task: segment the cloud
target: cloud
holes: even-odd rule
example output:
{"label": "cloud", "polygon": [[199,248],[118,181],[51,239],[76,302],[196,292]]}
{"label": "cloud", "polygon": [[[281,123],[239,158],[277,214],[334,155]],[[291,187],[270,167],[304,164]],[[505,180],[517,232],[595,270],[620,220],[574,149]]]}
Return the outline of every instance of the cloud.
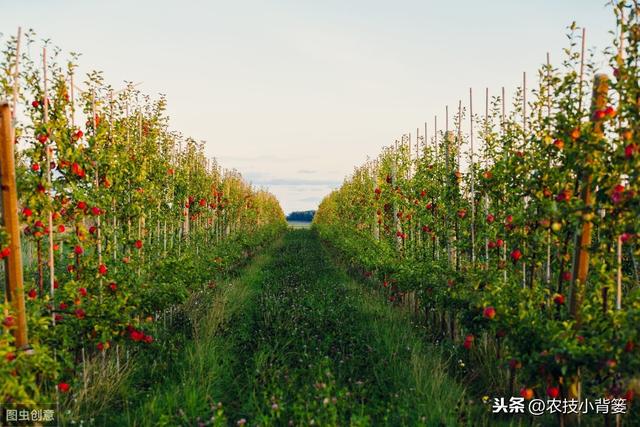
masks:
{"label": "cloud", "polygon": [[294,186],[289,189],[292,193],[316,193],[320,191],[323,194],[327,193],[326,192],[326,187],[312,186]]}
{"label": "cloud", "polygon": [[315,196],[313,197],[309,197],[298,199],[295,200],[299,202],[304,202],[317,203],[321,200],[322,200],[324,196]]}
{"label": "cloud", "polygon": [[270,155],[266,155],[250,156],[216,156],[216,159],[222,162],[286,162],[288,163],[294,161],[306,160],[315,158],[312,156],[305,156],[287,157]]}
{"label": "cloud", "polygon": [[318,172],[316,170],[302,169],[297,171],[297,172],[301,174],[314,174]]}
{"label": "cloud", "polygon": [[281,178],[261,179],[259,178],[252,181],[253,185],[278,186],[316,186],[333,187],[337,187],[341,185],[341,181],[334,180],[320,179],[308,179],[286,178]]}

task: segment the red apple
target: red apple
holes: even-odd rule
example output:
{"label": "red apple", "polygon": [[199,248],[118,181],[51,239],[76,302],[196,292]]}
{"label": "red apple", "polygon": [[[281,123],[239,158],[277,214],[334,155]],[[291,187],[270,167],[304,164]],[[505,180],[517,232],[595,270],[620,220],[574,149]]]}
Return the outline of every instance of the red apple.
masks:
{"label": "red apple", "polygon": [[496,311],[494,307],[490,306],[489,306],[485,308],[483,312],[483,317],[487,318],[488,319],[494,319],[496,315]]}
{"label": "red apple", "polygon": [[615,117],[616,113],[616,110],[611,106],[607,106],[604,111],[605,115],[611,118]]}
{"label": "red apple", "polygon": [[577,140],[581,135],[581,133],[579,129],[577,128],[575,128],[571,131],[570,136],[573,140]]}
{"label": "red apple", "polygon": [[625,352],[631,352],[634,350],[635,346],[634,342],[632,340],[628,340],[624,348]]}
{"label": "red apple", "polygon": [[515,263],[521,259],[522,257],[522,253],[520,249],[516,248],[511,252],[510,256],[513,262]]}
{"label": "red apple", "polygon": [[472,348],[474,339],[474,336],[470,334],[466,336],[464,341],[463,345],[465,349],[469,350]]}
{"label": "red apple", "polygon": [[4,318],[3,323],[4,326],[10,328],[14,326],[15,326],[15,319],[14,317],[9,315]]}
{"label": "red apple", "polygon": [[520,389],[520,396],[522,397],[526,400],[531,400],[534,396],[534,391],[530,388],[529,388],[524,387]]}
{"label": "red apple", "polygon": [[0,259],[3,259],[9,256],[10,254],[10,249],[9,247],[5,247],[0,250]]}
{"label": "red apple", "polygon": [[605,118],[606,116],[606,112],[603,110],[596,110],[594,113],[594,119],[597,120],[601,120]]}
{"label": "red apple", "polygon": [[132,330],[130,333],[130,337],[133,341],[137,342],[141,341],[144,337],[144,334],[141,332],[136,330]]}

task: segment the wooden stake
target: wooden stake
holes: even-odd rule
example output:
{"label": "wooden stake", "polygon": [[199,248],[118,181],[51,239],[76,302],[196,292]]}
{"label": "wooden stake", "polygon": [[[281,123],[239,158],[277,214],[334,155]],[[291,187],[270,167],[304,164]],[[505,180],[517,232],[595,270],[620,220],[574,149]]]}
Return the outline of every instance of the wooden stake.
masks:
{"label": "wooden stake", "polygon": [[523,99],[523,108],[522,112],[523,128],[523,136],[525,143],[526,141],[526,127],[527,123],[526,116],[527,112],[526,91],[527,91],[526,84],[526,72],[523,72],[523,89],[522,93]]}
{"label": "wooden stake", "polygon": [[584,67],[585,48],[586,36],[586,30],[585,28],[582,29],[581,52],[580,56],[581,60],[580,64],[579,81],[579,90],[578,109],[578,113],[581,114],[582,110],[582,104],[583,96],[582,89],[583,85]]}
{"label": "wooden stake", "polygon": [[502,124],[501,129],[502,131],[504,129],[505,115],[506,106],[505,95],[505,89],[503,86],[501,89],[501,120]]}
{"label": "wooden stake", "polygon": [[28,349],[28,340],[23,281],[22,257],[20,239],[20,228],[18,218],[18,201],[16,183],[13,134],[12,125],[12,115],[9,104],[0,104],[0,179],[2,191],[2,205],[3,223],[10,237],[9,247],[10,255],[5,258],[6,290],[6,297],[11,304],[16,317],[15,341],[17,349]]}
{"label": "wooden stake", "polygon": [[[437,169],[438,159],[438,133],[437,120],[437,116],[434,116],[434,140],[435,154],[434,165]],[[440,260],[440,251],[439,238],[436,232],[436,238],[434,244],[434,248],[436,259]]]}
{"label": "wooden stake", "polygon": [[13,81],[12,107],[11,109],[12,117],[14,120],[16,115],[18,97],[19,83],[19,67],[20,57],[21,35],[21,27],[18,27],[17,37],[16,42],[16,61],[14,70]]}
{"label": "wooden stake", "polygon": [[[55,276],[55,266],[53,246],[54,246],[53,227],[53,214],[51,208],[48,212],[48,237],[49,243],[48,254],[48,258],[50,281],[50,294],[52,298],[54,294]],[[43,120],[45,124],[48,122],[48,112],[47,77],[46,46],[43,49],[43,89],[44,93],[43,100]],[[51,171],[52,149],[49,145],[45,146],[46,154],[46,173],[49,190],[48,196],[53,199],[51,192],[52,181],[51,180]],[[55,316],[52,314],[53,323],[55,324]]]}
{"label": "wooden stake", "polygon": [[[504,135],[505,119],[506,106],[505,93],[505,88],[501,86],[501,134]],[[505,239],[503,244],[502,257],[503,262],[506,263],[507,244]],[[503,270],[503,281],[506,285],[507,279],[507,270],[505,267]]]}
{"label": "wooden stake", "polygon": [[[487,168],[488,164],[486,153],[487,147],[488,145],[486,140],[486,136],[489,130],[489,89],[488,86],[485,90],[485,138],[484,145],[485,145],[483,153],[484,161],[484,167]],[[485,241],[485,256],[488,267],[489,264],[489,241],[488,236]],[[489,211],[489,197],[485,194],[484,202],[485,215],[488,215]],[[499,342],[498,344],[498,352],[499,350]]]}
{"label": "wooden stake", "polygon": [[420,157],[419,150],[419,144],[420,138],[419,133],[420,129],[418,127],[416,130],[416,173],[417,171],[417,161],[418,161]]}
{"label": "wooden stake", "polygon": [[[549,52],[546,53],[547,75],[547,116],[550,117],[551,115],[551,91],[550,87],[551,83],[551,73],[550,56]],[[551,282],[551,230],[547,230],[547,243],[546,266],[546,282],[549,286]]]}
{"label": "wooden stake", "polygon": [[427,129],[427,123],[425,120],[424,125],[424,129],[423,146],[423,151],[426,152],[427,142],[428,141],[427,136],[428,136]]}
{"label": "wooden stake", "polygon": [[622,300],[622,236],[618,236],[617,241],[617,280],[616,303],[616,310],[621,310]]}
{"label": "wooden stake", "polygon": [[71,70],[70,75],[70,95],[71,117],[71,123],[73,129],[75,126],[75,96],[74,75],[73,70]]}
{"label": "wooden stake", "polygon": [[459,171],[461,170],[461,158],[462,136],[461,125],[462,117],[461,100],[459,100],[458,108],[458,112],[457,135],[457,142],[456,147],[457,151],[456,156],[456,170]]}
{"label": "wooden stake", "polygon": [[448,106],[449,105],[445,106],[445,133],[448,133],[449,129],[449,113]]}
{"label": "wooden stake", "polygon": [[[523,127],[523,143],[526,147],[527,136],[526,131],[527,133],[527,99],[526,72],[523,72],[523,89],[522,93],[523,99],[523,109],[522,113]],[[526,266],[527,266],[526,262],[522,262],[522,287],[525,288],[526,286]],[[526,197],[525,199],[525,205],[526,203]]]}
{"label": "wooden stake", "polygon": [[474,130],[473,125],[473,107],[472,88],[469,89],[470,121],[470,163],[471,185],[471,239],[472,265],[475,265],[475,191],[474,180],[475,182],[474,171],[475,167],[474,160],[474,143],[473,134]]}
{"label": "wooden stake", "polygon": [[[96,219],[96,236],[97,244],[98,264],[102,264],[102,248],[101,225],[101,219],[99,214]],[[92,92],[92,111],[93,133],[95,140],[93,145],[97,147],[98,142],[97,138],[98,134],[97,125],[97,118],[96,101],[95,92]],[[94,172],[94,180],[96,189],[99,189],[99,173],[97,163]],[[102,282],[102,277],[99,281]]]}
{"label": "wooden stake", "polygon": [[434,164],[437,164],[438,156],[438,139],[437,141],[438,135],[437,116],[434,116],[434,141],[435,155],[435,159]]}
{"label": "wooden stake", "polygon": [[[570,311],[571,315],[576,321],[575,326],[579,327],[581,323],[581,315],[580,311],[589,267],[589,251],[591,243],[592,222],[586,219],[582,225],[581,233],[578,240],[579,242],[577,262],[572,283],[570,306]],[[605,108],[609,86],[609,81],[607,76],[603,74],[597,74],[594,79],[593,103],[592,110],[594,111]],[[582,174],[582,197],[585,208],[588,212],[592,209],[591,176],[587,170]],[[601,121],[594,121],[594,134],[600,138],[603,136],[603,127]]]}

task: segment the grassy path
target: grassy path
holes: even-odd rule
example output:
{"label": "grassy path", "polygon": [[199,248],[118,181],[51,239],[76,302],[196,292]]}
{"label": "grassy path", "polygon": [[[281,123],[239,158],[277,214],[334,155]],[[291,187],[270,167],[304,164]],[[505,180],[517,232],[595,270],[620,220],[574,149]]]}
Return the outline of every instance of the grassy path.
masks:
{"label": "grassy path", "polygon": [[221,289],[217,299],[199,323],[196,336],[185,351],[186,357],[167,376],[166,380],[152,389],[147,398],[126,423],[133,425],[196,425],[199,420],[211,425],[235,425],[243,420],[252,425],[459,425],[456,416],[463,388],[448,377],[441,356],[422,342],[401,312],[392,308],[354,282],[336,266],[311,230],[291,230],[265,254],[258,257],[237,280]]}

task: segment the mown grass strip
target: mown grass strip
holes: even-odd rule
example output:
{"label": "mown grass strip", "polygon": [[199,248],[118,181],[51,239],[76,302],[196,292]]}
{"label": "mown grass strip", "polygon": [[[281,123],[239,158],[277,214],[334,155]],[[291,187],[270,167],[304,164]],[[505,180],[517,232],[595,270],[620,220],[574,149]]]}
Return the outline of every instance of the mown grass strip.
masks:
{"label": "mown grass strip", "polygon": [[410,326],[407,314],[390,306],[381,298],[350,278],[344,270],[336,265],[312,230],[293,230],[263,255],[258,256],[236,281],[220,287],[210,306],[196,324],[194,338],[186,347],[183,358],[167,375],[166,380],[153,387],[137,408],[132,407],[119,419],[123,424],[140,426],[163,425],[228,425],[242,424],[268,426],[293,425],[359,426],[378,425],[461,425],[470,421],[459,417],[465,389],[447,374],[446,363],[441,353],[424,342],[416,330]]}
{"label": "mown grass strip", "polygon": [[426,346],[401,314],[351,280],[342,269],[337,268],[312,231],[296,230],[288,233],[275,261],[267,266],[258,300],[260,307],[251,326],[252,334],[246,341],[236,340],[241,360],[236,395],[242,403],[228,408],[231,420],[248,419],[249,424],[276,425],[458,425],[458,407],[464,393],[463,388],[448,376],[441,354]]}

